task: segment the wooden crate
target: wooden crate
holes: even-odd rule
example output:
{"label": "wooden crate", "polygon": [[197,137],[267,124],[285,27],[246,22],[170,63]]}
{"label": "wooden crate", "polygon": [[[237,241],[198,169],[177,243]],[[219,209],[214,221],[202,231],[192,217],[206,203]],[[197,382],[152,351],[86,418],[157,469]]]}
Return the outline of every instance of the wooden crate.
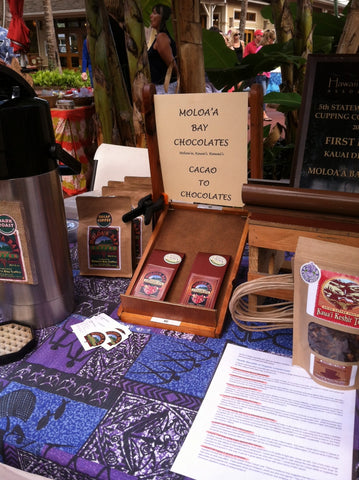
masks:
{"label": "wooden crate", "polygon": [[[175,199],[167,205],[164,211],[159,217],[151,238],[126,292],[121,298],[121,304],[117,314],[125,322],[174,330],[211,337],[219,337],[222,331],[235,278],[237,274],[247,238],[248,230],[248,218],[246,209],[237,205],[223,207],[182,203]],[[179,304],[195,255],[200,252],[204,252],[212,254],[227,255],[231,257],[214,309]],[[149,300],[133,296],[131,292],[150,254],[153,249],[185,253],[185,258],[164,301]],[[164,189],[153,102],[154,86],[150,85],[144,89],[144,100],[146,131],[146,137],[150,163],[153,198],[158,199],[162,192],[170,193]],[[251,138],[255,144],[260,144],[263,133],[262,116],[262,100],[260,89],[255,89],[252,96],[249,96],[249,103],[255,114],[251,119]],[[259,152],[252,157],[252,169],[257,173],[261,172],[261,156]],[[245,128],[247,128],[248,109],[246,105],[245,112]]]}
{"label": "wooden crate", "polygon": [[[249,207],[248,243],[249,251],[248,281],[283,272],[291,271],[291,262],[285,256],[285,252],[295,252],[298,239],[301,236],[351,246],[359,247],[359,219],[351,217],[342,217],[334,215],[324,215],[319,213],[283,210],[279,211],[268,208]],[[282,290],[269,290],[262,292],[261,296],[251,295],[249,301],[252,308],[262,301],[265,296],[278,299],[293,301],[293,292]]]}
{"label": "wooden crate", "polygon": [[[170,204],[160,216],[152,236],[140,263],[137,268],[125,295],[121,295],[121,305],[118,313],[121,319],[126,322],[161,328],[168,328],[179,331],[211,337],[219,337],[222,331],[228,305],[232,292],[233,282],[236,276],[246,242],[248,229],[247,218],[245,212],[239,209],[208,210],[179,204]],[[230,255],[231,259],[214,309],[184,305],[178,304],[195,256],[198,251]],[[181,252],[185,254],[185,259],[177,274],[165,301],[148,300],[132,296],[131,292],[152,249],[160,249],[168,251]]]}

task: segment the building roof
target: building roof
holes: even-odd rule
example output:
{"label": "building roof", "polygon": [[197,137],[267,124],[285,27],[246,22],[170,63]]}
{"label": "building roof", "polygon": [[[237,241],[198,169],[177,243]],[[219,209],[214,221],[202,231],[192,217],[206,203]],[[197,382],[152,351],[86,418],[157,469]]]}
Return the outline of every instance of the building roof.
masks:
{"label": "building roof", "polygon": [[[86,11],[85,6],[85,0],[51,0],[52,12],[54,17],[59,17],[63,16],[67,17],[71,16],[84,15]],[[44,13],[43,0],[25,0],[24,3],[24,15],[23,15],[25,19],[30,17],[33,18],[43,17]]]}
{"label": "building roof", "polygon": [[[53,16],[58,18],[64,17],[66,18],[80,15],[81,16],[86,15],[85,0],[51,0]],[[44,18],[44,13],[43,0],[24,0],[24,18],[29,19]],[[323,8],[327,7],[329,11],[333,9],[333,0],[314,0],[314,4]],[[202,0],[201,3],[206,4],[215,4],[219,6],[228,4],[228,0],[217,1],[211,0]],[[270,4],[270,0],[248,0],[253,4],[263,5]],[[338,0],[340,10],[342,10],[349,0]],[[0,12],[2,16],[3,2],[0,2]],[[236,3],[236,0],[231,0],[230,3]],[[239,7],[242,1],[237,0]]]}

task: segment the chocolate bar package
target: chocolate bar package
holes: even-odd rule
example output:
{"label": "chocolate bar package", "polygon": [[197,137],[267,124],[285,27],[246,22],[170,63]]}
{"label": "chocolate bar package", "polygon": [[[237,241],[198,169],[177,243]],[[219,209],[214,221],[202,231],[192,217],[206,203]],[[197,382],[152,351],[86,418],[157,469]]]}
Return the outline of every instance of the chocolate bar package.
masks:
{"label": "chocolate bar package", "polygon": [[293,364],[304,368],[314,380],[324,386],[339,389],[358,389],[359,383],[359,248],[319,240],[300,237],[298,242],[294,260],[294,308],[293,331]]}
{"label": "chocolate bar package", "polygon": [[138,279],[131,292],[131,295],[142,298],[157,300],[164,300],[166,295],[183,260],[185,254],[176,252],[154,249],[151,253],[146,262]]}
{"label": "chocolate bar package", "polygon": [[230,261],[230,256],[226,255],[222,255],[199,252],[194,261],[180,301],[181,304],[189,305],[208,308],[214,308],[216,300],[218,296],[222,282]]}

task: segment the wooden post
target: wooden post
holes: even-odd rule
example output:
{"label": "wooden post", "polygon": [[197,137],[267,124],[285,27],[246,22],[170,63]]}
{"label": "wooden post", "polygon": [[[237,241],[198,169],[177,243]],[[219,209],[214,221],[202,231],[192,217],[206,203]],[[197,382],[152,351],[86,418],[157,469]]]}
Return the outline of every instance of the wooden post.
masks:
{"label": "wooden post", "polygon": [[250,178],[263,179],[263,90],[261,84],[252,84],[249,96],[250,116],[250,166],[249,164],[250,172]]}
{"label": "wooden post", "polygon": [[164,191],[163,181],[160,161],[155,117],[154,102],[154,96],[156,92],[155,84],[146,84],[143,89],[143,103],[145,123],[146,137],[149,158],[152,186],[152,197],[154,202],[158,200]]}
{"label": "wooden post", "polygon": [[202,31],[199,12],[199,0],[172,0],[173,21],[177,51],[177,63],[179,67],[180,75],[180,93],[205,93],[205,78],[204,61],[202,45]]}

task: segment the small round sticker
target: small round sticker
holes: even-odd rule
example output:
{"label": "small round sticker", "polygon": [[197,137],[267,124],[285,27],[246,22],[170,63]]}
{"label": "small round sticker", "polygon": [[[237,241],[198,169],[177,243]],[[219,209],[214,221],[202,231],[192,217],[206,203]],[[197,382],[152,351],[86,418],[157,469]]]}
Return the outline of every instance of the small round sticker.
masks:
{"label": "small round sticker", "polygon": [[10,235],[14,233],[16,229],[16,224],[15,220],[10,216],[5,214],[4,215],[0,215],[0,233],[4,234],[5,235]]}
{"label": "small round sticker", "polygon": [[219,255],[214,255],[210,256],[209,260],[212,265],[218,267],[222,267],[226,265],[227,261],[223,256]]}
{"label": "small round sticker", "polygon": [[174,265],[177,264],[181,263],[182,260],[180,255],[173,253],[169,253],[164,256],[164,260],[166,263]]}
{"label": "small round sticker", "polygon": [[111,225],[112,223],[112,217],[110,213],[106,212],[102,212],[98,214],[96,220],[98,226],[103,227],[107,227]]}
{"label": "small round sticker", "polygon": [[308,284],[314,283],[318,281],[320,277],[320,270],[318,266],[314,263],[313,262],[309,262],[304,264],[300,267],[300,275],[303,281]]}

